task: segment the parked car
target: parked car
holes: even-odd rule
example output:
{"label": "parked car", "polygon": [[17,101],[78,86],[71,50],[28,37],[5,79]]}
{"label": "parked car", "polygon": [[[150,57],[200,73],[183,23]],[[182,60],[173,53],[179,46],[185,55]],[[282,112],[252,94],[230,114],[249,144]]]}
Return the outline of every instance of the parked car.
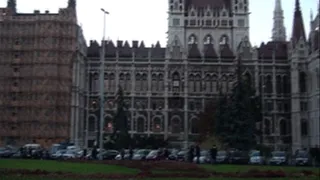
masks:
{"label": "parked car", "polygon": [[0,148],[0,158],[7,158],[11,157],[14,153],[11,149],[7,148]]}
{"label": "parked car", "polygon": [[176,160],[179,161],[186,161],[188,151],[184,150],[180,151],[179,151],[176,156]]}
{"label": "parked car", "polygon": [[63,154],[67,152],[66,150],[58,150],[57,152],[51,155],[51,158],[56,159],[61,159]]}
{"label": "parked car", "polygon": [[146,160],[159,160],[163,158],[161,152],[158,150],[154,150],[150,151],[146,157]]}
{"label": "parked car", "polygon": [[312,161],[310,156],[308,152],[303,150],[298,150],[295,155],[294,160],[294,165],[299,166],[307,166],[312,164]]}
{"label": "parked car", "polygon": [[248,164],[249,162],[249,156],[248,152],[240,151],[236,150],[234,151],[230,151],[228,157],[228,163],[231,164]]}
{"label": "parked car", "polygon": [[60,158],[65,159],[74,159],[78,156],[77,155],[76,151],[72,150],[68,150],[60,156],[62,157]]}
{"label": "parked car", "polygon": [[[211,159],[209,151],[205,150],[203,150],[200,152],[199,163],[201,164],[210,163],[211,161]],[[197,157],[194,157],[193,160],[194,163],[197,163]]]}
{"label": "parked car", "polygon": [[147,155],[149,154],[150,150],[146,149],[141,149],[136,152],[134,154],[132,159],[135,160],[145,160]]}
{"label": "parked car", "polygon": [[[124,159],[129,159],[130,153],[129,155],[129,150],[125,149],[127,150],[124,150]],[[115,158],[115,160],[122,160],[121,156],[121,152],[119,152],[119,153]]]}
{"label": "parked car", "polygon": [[216,163],[227,163],[228,161],[228,153],[225,151],[218,151],[216,157]]}
{"label": "parked car", "polygon": [[102,151],[102,152],[98,154],[98,159],[108,160],[112,160],[116,158],[115,157],[120,153],[116,150],[105,150],[107,151]]}
{"label": "parked car", "polygon": [[274,165],[288,165],[288,156],[286,152],[284,151],[273,151],[271,154],[271,159],[269,160],[269,164]]}
{"label": "parked car", "polygon": [[260,165],[265,164],[265,158],[260,151],[253,151],[252,153],[251,151],[249,163],[252,164],[258,164]]}

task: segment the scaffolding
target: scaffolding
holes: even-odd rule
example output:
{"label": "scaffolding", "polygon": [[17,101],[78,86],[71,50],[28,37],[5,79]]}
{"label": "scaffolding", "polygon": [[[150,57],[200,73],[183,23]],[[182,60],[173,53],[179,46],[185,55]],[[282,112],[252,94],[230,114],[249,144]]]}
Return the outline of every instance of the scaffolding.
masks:
{"label": "scaffolding", "polygon": [[40,14],[36,13],[27,18],[22,15],[16,16],[10,13],[2,14],[0,25],[0,114],[0,143],[7,143],[19,145],[27,143],[38,143],[45,146],[68,139],[70,134],[70,122],[73,60],[76,52],[76,30],[77,26],[75,18],[70,17],[72,9],[61,9],[59,14]]}

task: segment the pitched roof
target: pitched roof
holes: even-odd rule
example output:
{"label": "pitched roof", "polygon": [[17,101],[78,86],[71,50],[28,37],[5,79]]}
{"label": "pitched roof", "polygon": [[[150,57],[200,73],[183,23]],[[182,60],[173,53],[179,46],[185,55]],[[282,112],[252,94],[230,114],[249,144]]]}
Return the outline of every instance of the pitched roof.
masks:
{"label": "pitched roof", "polygon": [[288,53],[288,42],[276,41],[271,41],[266,44],[262,43],[258,49],[259,60],[260,59],[264,59],[262,58],[268,59],[272,59],[274,55],[275,60],[276,59],[287,59]]}
{"label": "pitched roof", "polygon": [[190,45],[190,46],[188,54],[188,58],[201,58],[201,55],[198,47],[197,44],[194,44]]}
{"label": "pitched roof", "polygon": [[153,48],[151,48],[151,57],[154,58],[164,58],[165,56],[165,48],[161,48],[161,47],[159,40]]}
{"label": "pitched roof", "polygon": [[235,56],[229,45],[230,44],[224,44],[226,45],[221,45],[220,48],[220,57],[223,58],[234,58]]}
{"label": "pitched roof", "polygon": [[119,49],[119,57],[132,57],[132,52],[129,44],[128,41],[125,41],[125,42],[124,46],[120,47],[118,47]]}
{"label": "pitched roof", "polygon": [[293,43],[295,43],[302,38],[303,38],[304,41],[306,41],[306,37],[304,25],[302,14],[300,7],[300,1],[298,0],[296,0],[295,5],[295,9],[293,21],[292,35],[292,39]]}
{"label": "pitched roof", "polygon": [[231,7],[231,1],[229,0],[188,0],[186,3],[186,7],[189,8],[192,6],[196,7],[197,8],[207,8],[205,7],[210,6],[212,8],[217,8],[222,9],[220,8],[227,7],[225,8],[230,9]]}
{"label": "pitched roof", "polygon": [[90,44],[88,48],[87,49],[87,57],[99,57],[100,52],[99,51],[100,46],[99,45],[97,41],[90,41]]}
{"label": "pitched roof", "polygon": [[207,44],[209,45],[205,45],[204,48],[204,57],[207,59],[213,59],[218,58],[218,56],[213,46],[213,44]]}
{"label": "pitched roof", "polygon": [[116,48],[113,42],[114,41],[107,41],[105,48],[106,48],[105,52],[105,56],[108,57],[116,57]]}

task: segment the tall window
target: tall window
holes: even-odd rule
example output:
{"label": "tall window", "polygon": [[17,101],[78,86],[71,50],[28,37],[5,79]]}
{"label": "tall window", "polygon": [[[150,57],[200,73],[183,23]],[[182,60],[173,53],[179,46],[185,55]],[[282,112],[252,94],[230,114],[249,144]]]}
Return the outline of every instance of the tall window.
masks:
{"label": "tall window", "polygon": [[176,73],[173,73],[172,78],[172,84],[173,92],[180,92],[180,76],[178,72],[174,72]]}
{"label": "tall window", "polygon": [[305,73],[304,72],[300,72],[299,75],[299,83],[300,93],[305,93],[307,90],[306,83],[307,85],[307,77]]}

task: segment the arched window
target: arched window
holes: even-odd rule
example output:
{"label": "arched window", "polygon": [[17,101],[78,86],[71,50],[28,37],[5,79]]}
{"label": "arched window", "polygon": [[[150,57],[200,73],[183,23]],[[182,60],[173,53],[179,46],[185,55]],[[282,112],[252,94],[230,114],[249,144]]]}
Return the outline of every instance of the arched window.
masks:
{"label": "arched window", "polygon": [[148,85],[147,74],[143,74],[142,76],[141,89],[143,91],[147,91],[148,89]]}
{"label": "arched window", "polygon": [[213,92],[215,93],[219,91],[218,80],[218,79],[217,75],[213,75],[212,78],[212,80],[211,83],[212,81],[211,92]]}
{"label": "arched window", "polygon": [[172,133],[180,133],[181,131],[181,122],[179,118],[176,117],[172,119],[171,122]]}
{"label": "arched window", "polygon": [[137,122],[137,132],[142,133],[145,131],[145,122],[144,118],[140,117],[138,117]]}
{"label": "arched window", "polygon": [[270,135],[271,131],[270,132],[271,125],[270,120],[266,119],[264,121],[264,134],[266,135]]}
{"label": "arched window", "polygon": [[222,80],[221,84],[222,82],[222,89],[221,89],[223,93],[226,93],[227,91],[227,85],[228,87],[227,83],[228,84],[226,75],[223,75]]}
{"label": "arched window", "polygon": [[198,73],[195,77],[195,87],[194,91],[197,92],[201,92],[202,87],[201,86],[202,80],[201,82],[201,77]]}
{"label": "arched window", "polygon": [[194,92],[195,82],[195,78],[193,74],[189,75],[189,90],[190,92]]}
{"label": "arched window", "polygon": [[163,127],[162,126],[161,119],[158,117],[157,117],[153,119],[153,132],[161,132]]}
{"label": "arched window", "polygon": [[221,45],[225,45],[229,44],[229,37],[226,35],[222,35],[220,38],[219,44]]}
{"label": "arched window", "polygon": [[245,82],[246,82],[250,85],[252,85],[252,80],[251,76],[249,72],[247,72],[244,74],[244,78]]}
{"label": "arched window", "polygon": [[282,78],[279,74],[277,77],[276,75],[276,85],[277,95],[279,96],[283,93],[282,86]]}
{"label": "arched window", "polygon": [[206,45],[213,44],[213,39],[211,35],[206,35],[204,39],[204,44]]}
{"label": "arched window", "polygon": [[299,75],[299,83],[300,93],[304,93],[307,92],[307,78],[306,73],[302,72],[300,72]]}
{"label": "arched window", "polygon": [[164,89],[164,78],[163,74],[159,74],[158,77],[158,89],[159,91],[163,91]]}
{"label": "arched window", "polygon": [[131,81],[131,77],[129,73],[127,73],[125,79],[126,80],[125,87],[125,91],[130,92],[131,90],[131,86],[132,82]]}
{"label": "arched window", "polygon": [[119,83],[121,88],[124,88],[125,86],[125,77],[124,73],[120,73],[119,75],[119,79],[120,83]]}
{"label": "arched window", "polygon": [[93,75],[93,91],[97,92],[98,90],[99,92],[99,75],[96,71]]}
{"label": "arched window", "polygon": [[156,84],[158,84],[157,79],[157,75],[156,74],[152,74],[152,87],[151,85],[152,91],[156,91],[160,90],[158,89],[158,85]]}
{"label": "arched window", "polygon": [[205,78],[205,84],[206,92],[208,93],[212,92],[212,79],[210,74],[207,74]]}
{"label": "arched window", "polygon": [[141,91],[141,89],[142,83],[141,85],[142,81],[142,76],[138,73],[137,75],[136,73],[135,82],[135,90],[137,91]]}
{"label": "arched window", "polygon": [[307,120],[303,119],[301,121],[301,135],[304,136],[308,136],[308,129],[309,129]]}
{"label": "arched window", "polygon": [[89,122],[88,131],[91,132],[95,131],[97,123],[96,122],[96,118],[94,116],[90,116],[88,120]]}
{"label": "arched window", "polygon": [[288,134],[287,125],[287,121],[285,120],[281,120],[280,123],[280,135],[282,135],[283,136]]}
{"label": "arched window", "polygon": [[283,76],[282,83],[282,89],[284,94],[286,94],[290,93],[291,87],[290,89],[290,84],[288,76]]}
{"label": "arched window", "polygon": [[199,133],[198,123],[198,119],[196,118],[192,118],[191,121],[191,133],[194,134]]}
{"label": "arched window", "polygon": [[272,94],[273,90],[272,79],[271,75],[269,75],[264,79],[266,79],[265,83],[266,87],[265,91],[266,90],[265,92],[269,94]]}
{"label": "arched window", "polygon": [[180,85],[181,87],[180,82],[180,76],[178,72],[174,72],[172,75],[172,86],[173,92],[180,92]]}
{"label": "arched window", "polygon": [[116,89],[116,86],[115,75],[116,74],[112,73],[109,75],[110,81],[110,85],[109,83],[110,87],[110,89],[113,93]]}
{"label": "arched window", "polygon": [[192,45],[193,44],[197,44],[197,39],[195,35],[193,34],[189,36],[188,40],[188,44]]}

